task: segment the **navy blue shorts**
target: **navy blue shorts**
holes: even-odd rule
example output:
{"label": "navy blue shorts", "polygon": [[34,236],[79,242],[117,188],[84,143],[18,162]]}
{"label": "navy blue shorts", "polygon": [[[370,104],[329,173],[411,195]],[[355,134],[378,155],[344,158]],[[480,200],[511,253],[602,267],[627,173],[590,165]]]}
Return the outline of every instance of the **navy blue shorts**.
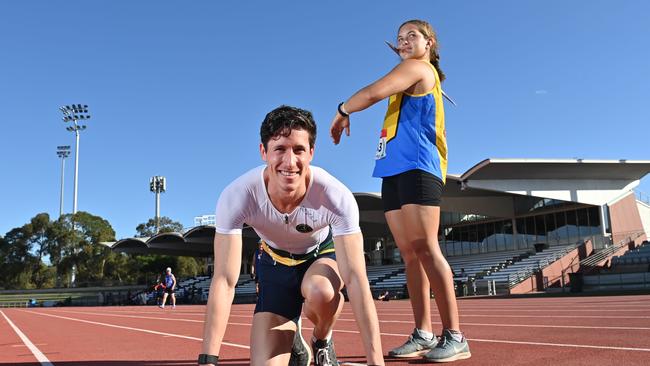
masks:
{"label": "navy blue shorts", "polygon": [[407,171],[396,175],[382,178],[382,200],[384,208],[384,212],[401,209],[402,206],[408,204],[416,204],[426,206],[440,206],[440,201],[444,184],[440,178],[422,170],[415,169]]}
{"label": "navy blue shorts", "polygon": [[[305,274],[310,266],[318,259],[323,258],[337,259],[335,254],[332,250],[325,253],[317,252],[304,262],[294,266],[285,265],[273,259],[269,253],[263,250],[256,268],[259,288],[258,298],[254,313],[268,312],[282,316],[290,320],[292,320],[300,316],[304,299],[301,292],[301,284]],[[276,254],[280,251],[275,250]],[[320,249],[322,252],[325,248]]]}

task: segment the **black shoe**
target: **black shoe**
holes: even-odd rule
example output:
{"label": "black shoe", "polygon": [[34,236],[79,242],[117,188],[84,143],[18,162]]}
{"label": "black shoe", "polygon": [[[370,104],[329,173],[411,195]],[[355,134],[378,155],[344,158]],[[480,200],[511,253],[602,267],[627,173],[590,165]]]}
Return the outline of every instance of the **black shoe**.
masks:
{"label": "black shoe", "polygon": [[311,362],[311,352],[307,343],[302,335],[301,328],[301,320],[299,317],[297,321],[297,330],[296,330],[293,342],[290,360],[288,366],[309,366]]}
{"label": "black shoe", "polygon": [[314,362],[315,366],[334,366],[338,365],[337,359],[333,344],[331,337],[329,341],[321,340],[317,340],[312,343],[312,347],[314,355]]}

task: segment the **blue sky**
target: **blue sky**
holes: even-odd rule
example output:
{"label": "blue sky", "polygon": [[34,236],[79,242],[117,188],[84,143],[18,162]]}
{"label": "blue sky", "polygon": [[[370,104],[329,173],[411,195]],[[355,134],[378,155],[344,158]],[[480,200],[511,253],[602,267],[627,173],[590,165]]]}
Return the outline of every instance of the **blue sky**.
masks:
{"label": "blue sky", "polygon": [[[40,211],[57,217],[59,208],[60,162],[55,153],[57,145],[74,145],[74,134],[66,131],[58,106],[74,103],[89,104],[92,117],[80,141],[78,209],[105,217],[113,226],[119,238],[133,236],[136,226],[154,215],[154,197],[147,185],[152,175],[167,176],[168,191],[161,196],[161,213],[190,227],[194,216],[213,213],[220,191],[233,179],[261,162],[258,151],[260,123],[267,112],[283,103],[312,110],[320,128],[314,163],[330,171],[354,191],[379,191],[380,181],[370,177],[377,138],[386,104],[382,102],[352,117],[352,135],[335,148],[330,141],[327,130],[338,103],[387,72],[399,61],[383,43],[394,39],[398,25],[411,17],[430,21],[439,35],[442,68],[449,77],[442,87],[458,102],[458,107],[446,106],[450,173],[461,173],[485,158],[565,158],[650,160],[647,140],[650,130],[650,52],[649,1],[377,1],[337,2],[261,1],[216,2],[126,1],[23,1],[4,2],[0,6],[0,106],[2,110],[0,156],[0,235],[23,224]],[[73,155],[66,161],[65,212],[72,211]],[[650,177],[641,181],[640,190],[650,193]]]}

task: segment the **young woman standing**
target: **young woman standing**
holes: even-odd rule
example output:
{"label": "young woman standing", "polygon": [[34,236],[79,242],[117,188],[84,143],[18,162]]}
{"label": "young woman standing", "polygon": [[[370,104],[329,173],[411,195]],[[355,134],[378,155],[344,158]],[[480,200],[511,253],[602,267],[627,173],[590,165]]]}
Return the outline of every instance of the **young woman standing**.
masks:
{"label": "young woman standing", "polygon": [[[408,288],[416,326],[414,332],[405,343],[389,352],[392,357],[422,357],[433,362],[447,362],[471,357],[468,344],[460,329],[457,304],[454,292],[452,272],[439,247],[437,239],[440,215],[440,199],[447,172],[447,149],[441,83],[445,77],[440,68],[436,35],[428,22],[410,19],[399,27],[397,39],[397,50],[402,61],[384,77],[361,89],[346,101],[339,104],[337,113],[332,122],[330,132],[335,144],[339,143],[343,132],[350,135],[350,114],[363,110],[389,96],[389,103],[376,154],[376,163],[373,176],[382,178],[382,197],[386,219],[405,263]],[[429,292],[433,290],[443,326],[439,341],[432,332]]]}

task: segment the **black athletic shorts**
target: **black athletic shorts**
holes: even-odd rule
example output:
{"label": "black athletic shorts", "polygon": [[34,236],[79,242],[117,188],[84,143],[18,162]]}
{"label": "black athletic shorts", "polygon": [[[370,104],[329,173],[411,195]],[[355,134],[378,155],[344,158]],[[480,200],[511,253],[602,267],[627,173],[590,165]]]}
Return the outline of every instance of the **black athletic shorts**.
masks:
{"label": "black athletic shorts", "polygon": [[174,290],[170,287],[166,288],[165,287],[164,292],[170,294],[174,294]]}
{"label": "black athletic shorts", "polygon": [[292,320],[300,316],[304,299],[301,292],[301,284],[305,274],[310,266],[319,258],[328,258],[336,260],[333,242],[331,236],[316,249],[309,253],[297,255],[293,255],[287,252],[266,246],[262,252],[256,269],[259,287],[258,300],[254,312],[270,312]]}
{"label": "black athletic shorts", "polygon": [[441,179],[429,173],[422,170],[417,169],[407,171],[396,175],[382,178],[382,199],[384,208],[384,212],[400,209],[403,205],[410,204],[416,204],[426,206],[440,206],[443,183]]}

